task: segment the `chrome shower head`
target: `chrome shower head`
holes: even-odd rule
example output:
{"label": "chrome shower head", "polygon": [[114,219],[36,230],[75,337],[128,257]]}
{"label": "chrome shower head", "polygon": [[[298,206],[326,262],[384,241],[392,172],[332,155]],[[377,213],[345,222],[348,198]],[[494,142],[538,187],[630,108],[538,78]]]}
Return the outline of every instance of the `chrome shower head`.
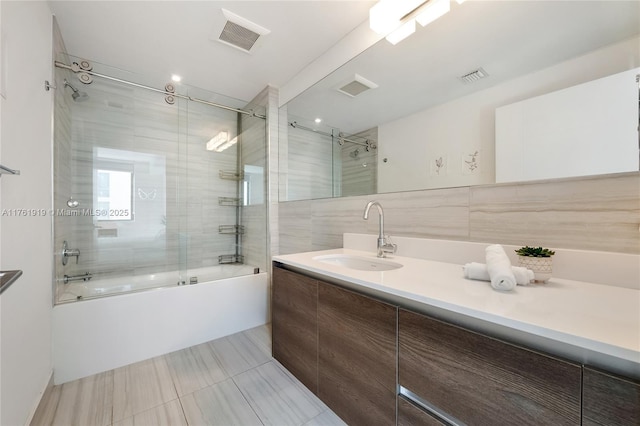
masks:
{"label": "chrome shower head", "polygon": [[86,92],[82,92],[77,89],[73,86],[65,79],[64,81],[64,85],[65,87],[69,87],[73,91],[72,95],[72,99],[76,102],[80,102],[84,101],[88,99],[88,96]]}

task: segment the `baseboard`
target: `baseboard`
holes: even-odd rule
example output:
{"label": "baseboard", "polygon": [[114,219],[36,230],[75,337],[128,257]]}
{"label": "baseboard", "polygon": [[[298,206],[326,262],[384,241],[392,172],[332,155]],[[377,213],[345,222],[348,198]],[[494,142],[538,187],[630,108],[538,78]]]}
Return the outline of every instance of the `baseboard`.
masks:
{"label": "baseboard", "polygon": [[54,384],[53,377],[53,368],[50,372],[49,379],[44,387],[42,392],[40,392],[40,397],[37,402],[32,409],[26,422],[25,421],[25,426],[29,426],[31,423],[42,402],[47,400],[48,395],[52,392]]}

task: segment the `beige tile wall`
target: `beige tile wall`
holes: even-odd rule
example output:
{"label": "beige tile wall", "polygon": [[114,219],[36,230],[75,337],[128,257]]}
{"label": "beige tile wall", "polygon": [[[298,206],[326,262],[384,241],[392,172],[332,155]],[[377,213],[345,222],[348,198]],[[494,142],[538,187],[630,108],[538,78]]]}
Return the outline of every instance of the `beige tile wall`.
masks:
{"label": "beige tile wall", "polygon": [[[354,196],[362,194],[370,194],[376,192],[377,173],[377,149],[368,150],[363,146],[345,142],[340,149],[341,163],[341,175],[339,180],[340,196]],[[354,135],[349,135],[349,138],[360,142],[364,142],[370,140],[377,145],[378,135],[378,128],[375,127]]]}
{"label": "beige tile wall", "polygon": [[[265,231],[267,202],[265,198],[256,197],[249,206],[241,207],[241,222],[245,229],[245,233],[242,237],[241,251],[245,259],[245,263],[264,270],[268,263],[266,254],[267,248],[267,235]],[[263,168],[263,180],[265,187],[268,183],[267,176],[268,171],[266,155],[267,151],[266,135],[268,122],[261,118],[243,115],[239,116],[242,129],[241,150],[241,167],[248,165]],[[243,109],[253,110],[258,114],[264,114],[269,101],[269,88],[266,88],[251,101]]]}
{"label": "beige tile wall", "polygon": [[337,248],[342,247],[342,233],[347,232],[378,234],[377,214],[366,221],[362,219],[363,209],[369,200],[378,199],[385,209],[385,230],[389,235],[523,245],[531,245],[640,254],[640,172],[599,177],[576,178],[534,183],[506,184],[381,194],[376,195],[288,202],[279,203],[279,254]]}

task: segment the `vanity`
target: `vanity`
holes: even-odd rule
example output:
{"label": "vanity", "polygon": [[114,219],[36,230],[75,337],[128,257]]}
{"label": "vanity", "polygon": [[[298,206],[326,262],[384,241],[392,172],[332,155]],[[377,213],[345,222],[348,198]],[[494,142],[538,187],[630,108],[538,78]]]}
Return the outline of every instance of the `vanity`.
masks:
{"label": "vanity", "polygon": [[[273,356],[349,425],[531,424],[576,425],[637,425],[640,421],[640,290],[554,277],[545,285],[518,286],[514,292],[503,293],[492,290],[489,283],[464,279],[461,264],[479,260],[485,244],[394,238],[399,248],[398,255],[383,259],[376,258],[376,236],[345,234],[344,249],[276,256],[273,260]],[[637,258],[625,257],[618,263],[632,273]],[[571,270],[571,253],[563,259],[560,271]]]}

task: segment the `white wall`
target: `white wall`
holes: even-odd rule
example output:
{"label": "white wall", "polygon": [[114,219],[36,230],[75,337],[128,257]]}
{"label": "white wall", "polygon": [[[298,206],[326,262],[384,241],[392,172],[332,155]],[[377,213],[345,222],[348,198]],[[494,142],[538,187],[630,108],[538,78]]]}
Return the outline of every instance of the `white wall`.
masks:
{"label": "white wall", "polygon": [[613,173],[639,170],[638,153],[638,83],[636,79],[640,72],[640,67],[505,106],[496,109],[496,141],[496,183]]}
{"label": "white wall", "polygon": [[[640,38],[634,38],[601,49],[545,69],[506,82],[445,104],[379,126],[378,192],[389,192],[491,183],[495,181],[494,161],[495,119],[495,108],[631,69],[640,65]],[[477,152],[478,167],[473,171],[469,170],[465,161],[470,161],[470,155]],[[444,165],[437,174],[434,161],[442,156]]]}
{"label": "white wall", "polygon": [[48,214],[51,203],[51,136],[52,92],[44,91],[44,80],[52,81],[52,15],[46,2],[3,2],[1,18],[4,63],[2,72],[6,77],[6,98],[1,99],[1,152],[2,164],[21,171],[20,176],[3,176],[0,180],[2,209],[44,209],[48,213],[42,216],[1,216],[1,269],[23,269],[23,276],[0,296],[1,333],[0,338],[0,364],[1,370],[0,425],[22,425],[29,421],[50,378],[52,367],[52,349],[51,218]]}

